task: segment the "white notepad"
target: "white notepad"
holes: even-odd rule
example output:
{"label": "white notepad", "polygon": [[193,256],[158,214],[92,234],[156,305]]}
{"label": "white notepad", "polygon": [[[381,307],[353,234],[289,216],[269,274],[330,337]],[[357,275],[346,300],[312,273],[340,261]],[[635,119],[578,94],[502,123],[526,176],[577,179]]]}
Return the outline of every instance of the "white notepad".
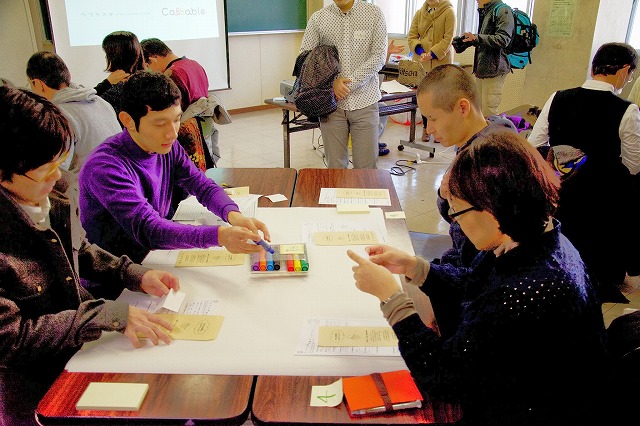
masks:
{"label": "white notepad", "polygon": [[148,391],[149,385],[145,383],[123,383],[101,382],[91,382],[78,401],[76,405],[76,410],[109,410],[132,411],[138,411]]}

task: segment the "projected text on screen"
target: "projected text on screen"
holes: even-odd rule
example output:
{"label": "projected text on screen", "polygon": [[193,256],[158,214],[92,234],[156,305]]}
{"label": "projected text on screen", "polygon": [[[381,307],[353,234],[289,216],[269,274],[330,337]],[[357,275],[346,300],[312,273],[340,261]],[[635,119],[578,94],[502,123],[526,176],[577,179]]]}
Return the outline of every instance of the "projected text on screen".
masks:
{"label": "projected text on screen", "polygon": [[183,40],[213,38],[219,37],[217,10],[214,2],[203,0],[185,0],[178,2],[174,0],[112,0],[101,2],[82,0],[65,0],[68,21],[69,41],[71,46],[82,46],[101,45],[104,36],[113,31],[114,27],[132,32],[143,37],[147,35],[154,36],[161,34],[165,40]]}

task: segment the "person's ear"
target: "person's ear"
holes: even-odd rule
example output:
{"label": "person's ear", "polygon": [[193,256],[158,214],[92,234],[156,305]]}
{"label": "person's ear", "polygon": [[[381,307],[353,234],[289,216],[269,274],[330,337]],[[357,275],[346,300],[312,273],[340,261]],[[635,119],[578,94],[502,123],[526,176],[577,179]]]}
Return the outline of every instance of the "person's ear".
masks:
{"label": "person's ear", "polygon": [[471,110],[471,104],[468,99],[464,98],[461,98],[458,102],[458,107],[462,115],[465,116],[469,115],[469,114]]}
{"label": "person's ear", "polygon": [[128,113],[124,111],[121,111],[118,113],[118,117],[120,121],[123,125],[130,132],[136,131],[136,128],[134,119]]}
{"label": "person's ear", "polygon": [[45,89],[48,87],[42,80],[35,78],[33,79],[32,80],[33,92],[37,94],[42,95],[45,93]]}

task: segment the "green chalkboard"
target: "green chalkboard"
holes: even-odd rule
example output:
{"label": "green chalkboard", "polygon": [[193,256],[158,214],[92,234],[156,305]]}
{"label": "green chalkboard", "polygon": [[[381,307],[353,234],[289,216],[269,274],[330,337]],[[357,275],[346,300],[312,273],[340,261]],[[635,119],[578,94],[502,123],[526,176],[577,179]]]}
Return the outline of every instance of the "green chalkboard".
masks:
{"label": "green chalkboard", "polygon": [[306,28],[307,4],[306,0],[227,0],[226,5],[228,28],[228,33],[241,32],[281,31],[292,30],[303,30]]}

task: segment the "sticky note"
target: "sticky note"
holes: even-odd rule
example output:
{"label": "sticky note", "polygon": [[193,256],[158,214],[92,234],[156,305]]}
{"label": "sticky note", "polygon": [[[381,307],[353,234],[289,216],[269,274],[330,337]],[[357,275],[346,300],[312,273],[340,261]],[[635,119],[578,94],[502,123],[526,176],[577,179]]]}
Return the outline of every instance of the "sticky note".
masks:
{"label": "sticky note", "polygon": [[78,401],[76,405],[76,410],[107,410],[130,411],[138,411],[148,391],[149,385],[145,383],[124,383],[102,382],[91,382]]}
{"label": "sticky note", "polygon": [[366,204],[337,204],[336,207],[338,213],[353,213],[357,214],[370,213],[370,207]]}
{"label": "sticky note", "polygon": [[310,406],[315,407],[334,407],[340,404],[343,398],[342,379],[340,379],[331,384],[323,386],[312,386],[311,395]]}
{"label": "sticky note", "polygon": [[406,217],[405,212],[401,211],[396,211],[392,212],[385,212],[385,218],[388,219],[405,219]]}
{"label": "sticky note", "polygon": [[225,188],[225,193],[230,196],[246,196],[250,195],[250,193],[249,186],[245,186],[243,187]]}

